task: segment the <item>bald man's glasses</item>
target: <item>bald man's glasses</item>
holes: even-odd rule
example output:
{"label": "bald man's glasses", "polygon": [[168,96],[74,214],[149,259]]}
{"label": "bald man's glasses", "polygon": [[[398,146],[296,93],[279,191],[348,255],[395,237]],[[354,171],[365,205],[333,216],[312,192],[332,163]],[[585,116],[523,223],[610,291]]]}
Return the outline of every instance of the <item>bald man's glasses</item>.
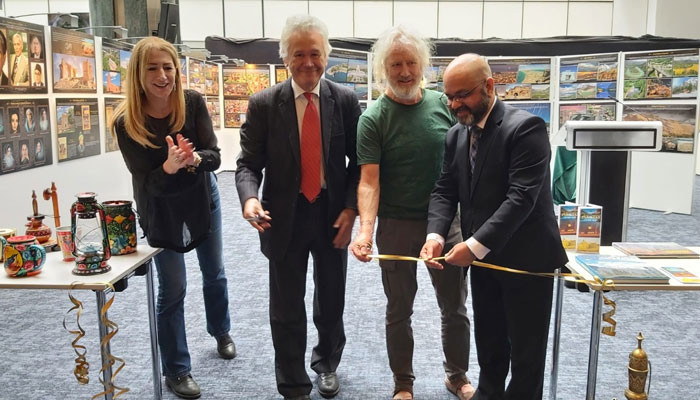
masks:
{"label": "bald man's glasses", "polygon": [[470,89],[466,90],[460,91],[453,95],[450,95],[446,93],[443,93],[443,97],[445,98],[448,105],[455,101],[463,102],[465,100],[469,97],[479,88],[487,81],[483,80]]}

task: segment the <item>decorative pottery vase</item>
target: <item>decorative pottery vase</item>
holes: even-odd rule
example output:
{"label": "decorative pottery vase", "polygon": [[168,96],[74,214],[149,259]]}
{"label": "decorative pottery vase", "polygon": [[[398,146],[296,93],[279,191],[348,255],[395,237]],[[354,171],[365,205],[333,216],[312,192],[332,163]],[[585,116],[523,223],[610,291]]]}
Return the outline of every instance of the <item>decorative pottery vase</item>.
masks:
{"label": "decorative pottery vase", "polygon": [[123,255],[132,253],[136,251],[137,242],[136,227],[136,219],[135,214],[132,208],[132,202],[124,200],[117,200],[113,201],[106,201],[102,203],[104,209],[106,226],[110,245],[110,251],[113,256]]}
{"label": "decorative pottery vase", "polygon": [[39,215],[28,216],[27,219],[29,222],[24,226],[28,226],[25,232],[26,235],[33,236],[37,239],[38,243],[45,243],[50,239],[51,235],[51,229],[47,225],[43,224],[44,215],[39,214]]}
{"label": "decorative pottery vase", "polygon": [[107,231],[106,229],[104,209],[96,200],[94,192],[85,192],[75,195],[78,199],[71,207],[71,228],[72,252],[75,257],[76,266],[72,272],[77,275],[91,275],[107,272],[112,268],[106,263],[111,255]]}
{"label": "decorative pottery vase", "polygon": [[39,245],[34,236],[27,235],[25,236],[14,236],[7,239],[0,237],[0,243],[2,244],[4,259],[4,264],[5,272],[11,277],[31,276],[40,273],[43,265],[46,259],[46,252],[43,246]]}

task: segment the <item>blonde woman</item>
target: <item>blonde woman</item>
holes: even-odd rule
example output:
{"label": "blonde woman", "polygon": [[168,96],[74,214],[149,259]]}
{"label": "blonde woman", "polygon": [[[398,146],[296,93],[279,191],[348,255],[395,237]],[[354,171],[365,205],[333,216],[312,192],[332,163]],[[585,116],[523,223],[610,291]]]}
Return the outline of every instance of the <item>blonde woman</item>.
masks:
{"label": "blonde woman", "polygon": [[200,397],[200,389],[192,377],[184,323],[184,300],[186,289],[186,268],[183,254],[195,248],[203,278],[203,288],[208,332],[216,338],[218,354],[223,358],[230,359],[236,355],[235,346],[229,334],[230,325],[227,285],[222,258],[221,215],[219,195],[214,170],[220,166],[220,153],[204,100],[197,92],[181,89],[181,71],[176,50],[170,43],[155,37],[141,40],[135,47],[128,66],[126,99],[115,111],[113,127],[123,157],[132,177],[133,188],[141,226],[151,246],[165,248],[155,258],[159,279],[157,311],[158,335],[162,364],[167,386],[179,397],[189,399]]}

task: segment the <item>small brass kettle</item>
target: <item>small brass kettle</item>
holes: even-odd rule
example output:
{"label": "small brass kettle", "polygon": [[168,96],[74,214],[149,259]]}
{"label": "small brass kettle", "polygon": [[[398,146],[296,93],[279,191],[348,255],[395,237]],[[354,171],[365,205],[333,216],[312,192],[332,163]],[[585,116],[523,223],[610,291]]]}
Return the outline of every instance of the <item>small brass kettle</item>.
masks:
{"label": "small brass kettle", "polygon": [[645,386],[650,369],[650,363],[647,354],[642,348],[642,341],[644,338],[641,331],[637,337],[638,343],[638,347],[631,352],[629,356],[628,375],[629,379],[629,383],[628,387],[625,391],[625,397],[629,400],[647,400],[648,398],[647,394],[645,391]]}

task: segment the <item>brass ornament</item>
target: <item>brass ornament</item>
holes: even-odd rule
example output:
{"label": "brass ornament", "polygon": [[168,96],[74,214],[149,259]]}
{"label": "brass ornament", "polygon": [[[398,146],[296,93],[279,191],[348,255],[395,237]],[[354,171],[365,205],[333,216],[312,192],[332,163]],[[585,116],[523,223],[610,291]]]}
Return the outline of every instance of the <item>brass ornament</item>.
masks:
{"label": "brass ornament", "polygon": [[647,400],[648,396],[645,390],[645,386],[651,365],[649,361],[646,353],[642,348],[642,342],[643,338],[641,331],[637,337],[638,343],[638,347],[631,352],[629,356],[628,375],[629,383],[628,387],[625,391],[625,397],[629,400]]}

